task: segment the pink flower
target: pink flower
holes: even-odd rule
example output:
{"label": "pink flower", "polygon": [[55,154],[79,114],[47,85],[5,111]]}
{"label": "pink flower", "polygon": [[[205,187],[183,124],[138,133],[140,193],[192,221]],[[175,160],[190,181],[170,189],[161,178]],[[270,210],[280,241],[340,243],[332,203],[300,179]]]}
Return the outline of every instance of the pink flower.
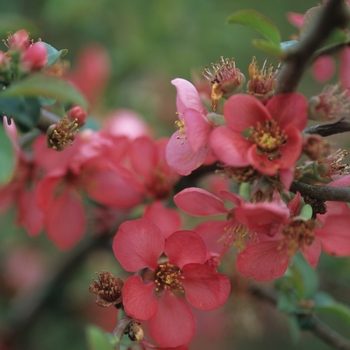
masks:
{"label": "pink flower", "polygon": [[[232,96],[226,103],[224,109],[224,116],[228,126],[221,126],[212,131],[210,138],[210,145],[214,153],[224,164],[234,167],[245,167],[250,165],[263,174],[272,176],[284,171],[293,171],[294,166],[302,151],[302,137],[301,132],[306,125],[307,119],[307,101],[302,95],[295,93],[277,95],[270,99],[265,106],[254,97],[240,94]],[[244,137],[242,133],[248,129],[248,138]]]}
{"label": "pink flower", "polygon": [[46,46],[42,43],[40,42],[36,42],[36,43],[29,46],[23,53],[21,59],[21,67],[24,71],[33,72],[42,70],[47,64],[48,62]]}
{"label": "pink flower", "polygon": [[[164,347],[174,347],[187,344],[192,340],[195,332],[195,320],[192,312],[187,302],[198,309],[209,310],[217,308],[225,302],[230,292],[230,282],[226,276],[218,273],[214,268],[205,264],[206,256],[206,249],[204,241],[193,231],[176,231],[166,239],[158,227],[147,219],[139,219],[132,221],[126,221],[120,226],[113,243],[113,249],[116,257],[124,269],[131,272],[135,272],[144,269],[143,277],[136,275],[128,278],[125,282],[123,289],[123,301],[125,312],[130,316],[141,321],[148,321],[150,332],[155,341]],[[162,258],[164,253],[167,258]]]}
{"label": "pink flower", "polygon": [[[297,216],[300,210],[300,193],[287,205],[291,212],[290,219],[283,215],[278,214],[276,207],[270,206],[268,202],[264,207],[252,204],[246,205],[243,208],[238,208],[236,212],[237,217],[241,221],[250,229],[258,233],[261,239],[265,234],[265,240],[261,240],[257,243],[249,246],[238,255],[236,264],[239,272],[246,276],[251,276],[258,281],[268,281],[282,276],[286,271],[290,261],[299,250],[312,267],[316,268],[322,248],[328,253],[338,256],[350,256],[350,220],[349,209],[344,206],[340,206],[337,211],[332,211],[322,216],[322,226],[321,221],[312,219],[305,220]],[[268,226],[275,229],[271,229],[265,230]]]}
{"label": "pink flower", "polygon": [[193,170],[197,168],[205,162],[206,157],[210,155],[210,150],[208,145],[209,135],[215,124],[208,121],[207,117],[208,113],[202,102],[199,94],[195,87],[189,82],[183,79],[178,78],[171,81],[177,89],[177,94],[176,103],[179,119],[176,123],[180,129],[174,133],[169,141],[166,151],[166,158],[169,165],[181,175],[189,175]]}

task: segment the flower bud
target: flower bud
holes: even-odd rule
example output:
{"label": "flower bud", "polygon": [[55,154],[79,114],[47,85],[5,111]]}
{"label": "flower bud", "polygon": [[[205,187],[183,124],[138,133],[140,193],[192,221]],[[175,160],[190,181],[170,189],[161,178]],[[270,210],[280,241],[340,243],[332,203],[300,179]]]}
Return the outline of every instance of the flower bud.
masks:
{"label": "flower bud", "polygon": [[67,113],[67,116],[70,121],[75,121],[78,125],[79,126],[83,126],[85,123],[87,116],[87,112],[80,106],[74,106],[74,107],[70,109]]}
{"label": "flower bud", "polygon": [[329,142],[323,139],[320,135],[312,134],[311,135],[307,135],[303,137],[303,152],[312,160],[316,160],[325,157],[329,155],[330,147]]}
{"label": "flower bud", "polygon": [[139,341],[143,339],[144,335],[143,329],[141,327],[140,323],[135,321],[136,320],[132,320],[127,328],[126,327],[125,334],[127,334],[130,340],[135,341]]}
{"label": "flower bud", "polygon": [[9,35],[9,36],[7,40],[9,47],[10,50],[17,50],[22,52],[26,50],[29,46],[30,44],[29,35],[27,31],[23,29]]}
{"label": "flower bud", "polygon": [[48,61],[47,56],[47,52],[46,48],[44,44],[40,42],[36,42],[35,44],[30,45],[28,49],[24,51],[24,52],[21,58],[21,66],[22,70],[30,72],[40,71],[41,70],[47,65]]}

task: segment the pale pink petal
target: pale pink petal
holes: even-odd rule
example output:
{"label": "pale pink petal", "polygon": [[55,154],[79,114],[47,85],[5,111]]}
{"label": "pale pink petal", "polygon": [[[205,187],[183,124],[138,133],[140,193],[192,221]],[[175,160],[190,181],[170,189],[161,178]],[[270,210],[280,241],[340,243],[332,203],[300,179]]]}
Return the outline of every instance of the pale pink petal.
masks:
{"label": "pale pink petal", "polygon": [[45,214],[45,226],[48,237],[61,249],[67,249],[71,248],[79,242],[85,233],[86,227],[86,223],[85,214],[81,199],[75,189],[71,187],[72,188],[65,188],[62,193],[53,199],[49,208]]}
{"label": "pale pink petal", "polygon": [[332,187],[346,187],[350,186],[350,175],[346,175],[334,180],[325,186]]}
{"label": "pale pink petal", "polygon": [[279,174],[281,182],[285,189],[289,190],[290,187],[294,179],[295,170],[294,166],[293,168],[287,169],[280,169]]}
{"label": "pale pink petal", "polygon": [[296,27],[299,28],[301,28],[304,20],[304,14],[301,14],[292,12],[288,12],[287,15],[287,17],[288,21]]}
{"label": "pale pink petal", "polygon": [[209,140],[209,135],[212,129],[211,125],[205,117],[201,113],[196,110],[192,109],[186,109],[182,117],[185,122],[185,132],[189,143],[192,149],[197,152],[207,144]]}
{"label": "pale pink petal", "polygon": [[194,152],[185,136],[178,131],[176,131],[172,136],[169,141],[167,145],[166,152],[166,159],[170,167],[180,174],[185,176],[190,174],[194,170],[203,164],[204,161],[209,150],[209,148],[201,148],[198,152]]}
{"label": "pale pink petal", "polygon": [[199,216],[217,215],[220,214],[227,213],[224,202],[219,198],[207,191],[199,188],[192,187],[184,190],[174,196],[174,201],[177,206],[182,210],[190,215]]}
{"label": "pale pink petal", "polygon": [[123,297],[123,305],[125,309],[126,314],[140,321],[147,321],[153,317],[156,313],[158,308],[158,304],[155,298],[154,294],[155,284],[151,283],[145,284],[140,276],[132,276],[127,279],[124,284],[122,289]]}
{"label": "pale pink petal", "polygon": [[182,269],[182,274],[184,278],[182,284],[185,289],[185,296],[188,302],[193,306],[199,309],[208,310],[216,309],[225,303],[229,295],[231,287],[230,282],[227,276],[223,274],[219,274],[214,268],[208,265],[198,264],[187,264]]}
{"label": "pale pink petal", "polygon": [[312,73],[315,80],[321,83],[322,83],[326,82],[332,78],[335,73],[336,69],[334,60],[332,56],[320,56],[313,64],[312,69]]}
{"label": "pale pink petal", "polygon": [[300,201],[301,197],[300,192],[297,192],[294,198],[288,203],[288,207],[291,212],[292,216],[298,216],[298,215],[300,211]]}
{"label": "pale pink petal", "polygon": [[242,197],[241,196],[231,192],[225,191],[220,191],[220,194],[221,198],[225,199],[225,200],[229,201],[237,206],[239,206],[246,202],[246,200]]}
{"label": "pale pink petal", "polygon": [[272,119],[268,111],[262,103],[257,99],[249,95],[237,94],[229,98],[225,104],[224,109],[224,116],[228,126],[234,131],[240,132],[245,130],[251,127],[256,127],[258,123],[264,126],[265,121]]}
{"label": "pale pink petal", "polygon": [[238,271],[243,275],[247,277],[252,277],[257,281],[264,282],[272,280],[283,276],[287,269],[289,261],[288,256],[278,248],[280,245],[280,241],[267,241],[251,245],[242,251],[237,257],[236,264]]}
{"label": "pale pink petal", "polygon": [[281,169],[287,169],[294,166],[301,154],[302,150],[302,137],[301,133],[296,127],[290,126],[291,127],[286,127],[285,132],[288,137],[286,143],[279,148],[282,157],[278,159]]}
{"label": "pale pink petal", "polygon": [[163,347],[174,347],[190,343],[194,336],[196,327],[195,323],[195,319],[191,310],[185,301],[175,296],[171,292],[166,291],[158,303],[158,309],[156,314],[149,322],[149,329],[153,339]]}
{"label": "pale pink petal", "polygon": [[165,238],[168,238],[172,233],[181,229],[181,218],[178,212],[174,209],[164,207],[163,203],[159,201],[155,201],[152,205],[148,205],[145,210],[143,214],[143,218],[147,219],[157,225]]}
{"label": "pale pink petal", "polygon": [[119,262],[126,271],[134,272],[147,267],[155,269],[158,267],[158,259],[164,251],[164,244],[165,240],[159,228],[153,223],[145,219],[139,219],[135,220],[125,221],[119,226],[119,228],[113,242],[113,250],[116,257]]}
{"label": "pale pink petal", "polygon": [[185,264],[192,263],[201,263],[203,264],[206,260],[206,248],[205,244],[203,240],[197,233],[190,231],[182,230],[184,231],[178,231],[174,233],[167,239],[165,243],[164,252],[169,259],[170,263],[180,268],[181,269]]}
{"label": "pale pink petal", "polygon": [[327,201],[326,204],[327,208],[327,212],[323,215],[319,214],[317,215],[317,219],[323,223],[325,223],[327,220],[332,218],[332,216],[337,215],[341,215],[345,217],[349,217],[350,215],[350,210],[347,203],[343,202],[335,202]]}
{"label": "pale pink petal", "polygon": [[196,110],[204,115],[208,113],[201,100],[198,92],[194,86],[185,79],[177,78],[170,82],[176,87],[177,91],[176,102],[177,112],[180,113],[180,120],[183,113],[184,113],[186,109],[191,108]]}
{"label": "pale pink petal", "polygon": [[321,254],[322,250],[321,240],[317,237],[315,237],[315,240],[313,244],[307,248],[306,249],[302,249],[302,254],[304,257],[309,263],[313,268],[316,268],[319,258]]}
{"label": "pale pink petal", "polygon": [[350,216],[336,215],[331,215],[325,222],[321,228],[314,230],[315,234],[321,241],[323,250],[330,254],[337,256],[350,256]]}
{"label": "pale pink petal", "polygon": [[228,165],[235,167],[244,167],[250,165],[247,157],[248,150],[253,146],[252,142],[245,139],[239,132],[233,131],[227,126],[220,126],[215,129],[211,132],[209,140],[211,149],[219,160]]}
{"label": "pale pink petal", "polygon": [[306,98],[302,95],[298,93],[287,93],[283,94],[279,94],[270,99],[267,104],[266,107],[274,120],[276,120],[278,125],[282,130],[289,125],[295,126],[298,130],[302,131],[305,127],[307,122],[307,114],[308,104]]}

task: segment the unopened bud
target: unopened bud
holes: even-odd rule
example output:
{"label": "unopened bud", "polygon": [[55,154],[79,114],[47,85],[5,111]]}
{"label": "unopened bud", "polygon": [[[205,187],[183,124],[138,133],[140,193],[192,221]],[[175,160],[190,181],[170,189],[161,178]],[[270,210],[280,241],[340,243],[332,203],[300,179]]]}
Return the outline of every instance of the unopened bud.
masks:
{"label": "unopened bud", "polygon": [[18,31],[13,34],[10,33],[7,40],[9,49],[14,51],[17,50],[22,52],[26,50],[29,46],[30,44],[29,35],[27,31],[23,29]]}
{"label": "unopened bud", "polygon": [[72,108],[67,112],[67,116],[70,121],[72,121],[76,120],[77,123],[79,127],[84,125],[86,121],[87,116],[87,112],[80,106],[76,106]]}
{"label": "unopened bud", "polygon": [[21,69],[24,71],[33,72],[42,70],[47,64],[48,62],[47,56],[47,52],[46,48],[44,44],[40,42],[36,42],[35,44],[30,45],[28,49],[23,52],[21,59]]}
{"label": "unopened bud", "polygon": [[10,67],[10,61],[7,55],[2,51],[0,51],[0,73],[3,74],[9,71]]}
{"label": "unopened bud", "polygon": [[312,160],[317,160],[324,157],[328,156],[330,152],[330,147],[329,142],[323,139],[320,135],[312,134],[311,135],[307,135],[303,137],[303,152]]}

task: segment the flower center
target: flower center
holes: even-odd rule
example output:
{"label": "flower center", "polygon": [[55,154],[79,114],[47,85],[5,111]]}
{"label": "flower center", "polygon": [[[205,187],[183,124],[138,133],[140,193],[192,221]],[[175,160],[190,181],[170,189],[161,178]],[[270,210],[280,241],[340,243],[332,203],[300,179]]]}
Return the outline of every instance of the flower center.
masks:
{"label": "flower center", "polygon": [[284,237],[278,249],[281,249],[285,248],[289,256],[293,256],[297,253],[299,249],[305,249],[312,245],[315,239],[315,236],[313,231],[316,226],[315,220],[301,221],[303,220],[296,220],[291,224],[283,229],[283,233]]}
{"label": "flower center", "polygon": [[253,142],[257,144],[259,154],[266,153],[270,161],[281,157],[279,149],[281,146],[285,144],[287,137],[277,124],[275,120],[266,120],[262,126],[259,121],[256,127],[251,127],[250,133],[248,139]]}
{"label": "flower center", "polygon": [[155,273],[155,280],[156,286],[155,290],[157,292],[165,290],[180,291],[183,293],[184,289],[181,282],[184,278],[180,269],[177,267],[169,263],[163,263],[158,265],[158,268]]}

